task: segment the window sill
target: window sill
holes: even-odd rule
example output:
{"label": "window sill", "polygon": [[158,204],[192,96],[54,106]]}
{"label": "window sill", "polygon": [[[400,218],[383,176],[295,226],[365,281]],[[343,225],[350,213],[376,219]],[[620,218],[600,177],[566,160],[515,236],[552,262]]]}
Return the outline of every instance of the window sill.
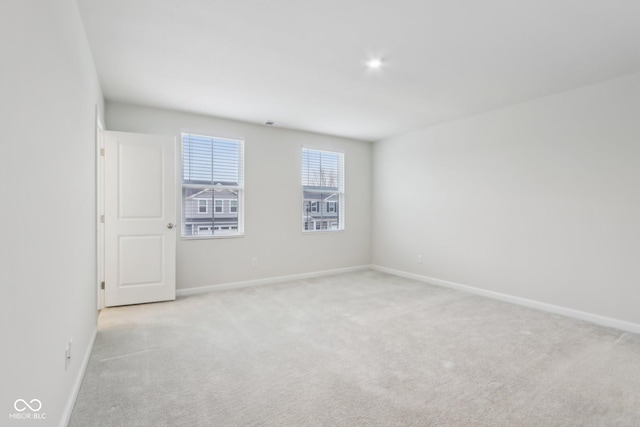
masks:
{"label": "window sill", "polygon": [[202,240],[228,239],[243,238],[245,234],[236,234],[232,235],[218,235],[196,236],[181,236],[181,240],[185,241]]}
{"label": "window sill", "polygon": [[343,233],[346,231],[343,229],[339,230],[301,230],[304,235],[325,234]]}

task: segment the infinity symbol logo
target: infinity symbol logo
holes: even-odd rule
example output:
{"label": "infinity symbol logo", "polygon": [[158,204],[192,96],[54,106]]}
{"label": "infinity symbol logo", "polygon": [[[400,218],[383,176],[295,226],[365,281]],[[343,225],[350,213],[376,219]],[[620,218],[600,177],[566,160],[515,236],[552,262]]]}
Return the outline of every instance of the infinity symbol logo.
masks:
{"label": "infinity symbol logo", "polygon": [[41,401],[37,399],[33,399],[28,403],[23,399],[19,399],[14,402],[14,407],[18,412],[22,412],[25,411],[28,407],[31,411],[35,412],[39,411],[42,407],[42,405]]}

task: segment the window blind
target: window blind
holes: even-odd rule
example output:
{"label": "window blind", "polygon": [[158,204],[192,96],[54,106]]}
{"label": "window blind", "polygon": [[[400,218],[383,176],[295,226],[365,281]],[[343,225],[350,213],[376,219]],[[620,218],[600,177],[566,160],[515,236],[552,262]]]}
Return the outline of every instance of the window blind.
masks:
{"label": "window blind", "polygon": [[319,150],[307,148],[302,148],[302,155],[303,226],[303,231],[317,231],[344,230],[344,153]]}
{"label": "window blind", "polygon": [[343,154],[335,152],[323,151],[306,148],[302,149],[302,185],[310,189],[329,189],[339,191],[343,191]]}
{"label": "window blind", "polygon": [[182,187],[182,217],[183,221],[182,232],[183,237],[195,237],[227,235],[239,235],[243,233],[243,220],[244,158],[243,141],[183,133],[182,138],[182,158],[183,164]]}
{"label": "window blind", "polygon": [[183,182],[188,184],[241,186],[243,179],[243,171],[241,159],[241,149],[242,141],[231,140],[191,134],[183,134]]}

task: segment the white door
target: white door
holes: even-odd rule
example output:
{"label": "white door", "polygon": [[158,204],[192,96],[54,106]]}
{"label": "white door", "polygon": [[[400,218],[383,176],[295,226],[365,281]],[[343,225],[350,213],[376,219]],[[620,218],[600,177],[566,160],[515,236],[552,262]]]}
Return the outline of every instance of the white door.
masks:
{"label": "white door", "polygon": [[175,299],[175,255],[176,237],[175,156],[176,146],[174,137],[114,132],[106,132],[105,157],[105,306],[112,306],[134,304]]}

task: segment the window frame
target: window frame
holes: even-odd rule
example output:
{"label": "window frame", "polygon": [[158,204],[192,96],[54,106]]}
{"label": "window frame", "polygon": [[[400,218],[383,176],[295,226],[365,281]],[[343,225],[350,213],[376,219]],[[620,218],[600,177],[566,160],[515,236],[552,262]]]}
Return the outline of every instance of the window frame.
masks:
{"label": "window frame", "polygon": [[[198,204],[197,209],[197,213],[200,214],[205,214],[209,213],[208,210],[208,203],[207,199],[194,199],[196,200]],[[201,202],[204,202],[204,206],[201,205]],[[204,207],[204,211],[201,210],[202,207]]]}
{"label": "window frame", "polygon": [[216,213],[224,213],[224,200],[222,199],[213,199],[213,212]]}
{"label": "window frame", "polygon": [[[307,146],[302,146],[300,153],[300,176],[302,180],[301,197],[302,199],[300,204],[302,211],[301,231],[305,234],[310,234],[344,232],[346,228],[345,223],[345,155],[344,151],[329,150],[322,148],[318,148]],[[304,151],[306,150],[323,153],[327,153],[331,155],[337,155],[338,159],[337,170],[337,189],[332,187],[326,187],[326,189],[315,188],[313,189],[304,187]],[[337,195],[337,200],[333,201],[320,200],[314,201],[305,199],[305,192],[321,194],[331,193]],[[327,203],[332,203],[335,208],[332,212],[323,212],[323,208]],[[306,215],[311,212],[320,214],[321,218],[315,218],[311,219]],[[335,213],[337,218],[324,217],[322,213]],[[317,210],[311,210],[315,202]],[[326,224],[326,228],[322,228],[322,224]],[[332,224],[336,224],[336,228],[332,228]],[[307,202],[309,207],[307,212]]]}
{"label": "window frame", "polygon": [[[219,239],[232,238],[239,238],[244,237],[244,180],[245,152],[245,140],[239,139],[215,136],[210,134],[187,131],[182,131],[180,135],[179,144],[179,149],[180,175],[178,178],[180,213],[180,239],[185,240]],[[192,136],[211,139],[212,140],[234,142],[238,144],[238,181],[237,185],[204,184],[189,184],[184,182],[185,172],[185,163],[184,142],[185,136]],[[235,233],[215,234],[215,231],[220,231],[220,226],[216,225],[214,220],[210,226],[213,234],[201,235],[195,234],[185,235],[186,228],[189,227],[192,233],[197,230],[199,226],[206,226],[195,222],[186,222],[185,213],[185,205],[184,188],[199,188],[215,190],[228,190],[237,194],[237,211],[230,213],[235,213],[237,218],[237,223],[233,225],[227,223],[229,231],[235,231]],[[223,199],[216,199],[212,196],[211,209],[207,208],[207,213],[216,214],[224,213],[224,202],[222,205],[222,212],[215,212],[215,201]]]}

